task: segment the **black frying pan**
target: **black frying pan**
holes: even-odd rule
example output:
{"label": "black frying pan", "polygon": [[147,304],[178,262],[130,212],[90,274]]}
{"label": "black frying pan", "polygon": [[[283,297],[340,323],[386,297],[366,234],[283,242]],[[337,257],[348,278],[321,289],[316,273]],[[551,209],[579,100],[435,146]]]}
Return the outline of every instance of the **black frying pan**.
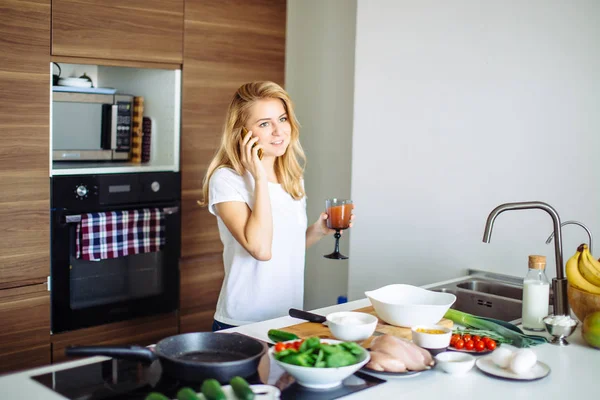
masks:
{"label": "black frying pan", "polygon": [[153,350],[140,346],[71,346],[66,348],[65,352],[66,356],[94,356],[101,355],[121,359],[125,359],[151,363],[159,359],[164,373],[174,378],[186,381],[198,381],[210,378],[216,379],[222,383],[226,383],[234,376],[248,377],[256,373],[260,359],[266,352],[267,348],[266,344],[250,337],[239,334],[204,332],[177,335],[166,338],[158,342]]}

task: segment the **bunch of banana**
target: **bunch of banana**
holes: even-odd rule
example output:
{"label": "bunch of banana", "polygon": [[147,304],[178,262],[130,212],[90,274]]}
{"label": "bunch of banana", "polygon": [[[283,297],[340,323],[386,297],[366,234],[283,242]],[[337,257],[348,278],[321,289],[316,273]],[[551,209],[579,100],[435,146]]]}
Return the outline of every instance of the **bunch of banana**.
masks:
{"label": "bunch of banana", "polygon": [[600,262],[593,257],[590,252],[587,244],[583,244],[578,247],[577,252],[566,262],[566,273],[569,284],[581,290],[595,294],[600,294]]}

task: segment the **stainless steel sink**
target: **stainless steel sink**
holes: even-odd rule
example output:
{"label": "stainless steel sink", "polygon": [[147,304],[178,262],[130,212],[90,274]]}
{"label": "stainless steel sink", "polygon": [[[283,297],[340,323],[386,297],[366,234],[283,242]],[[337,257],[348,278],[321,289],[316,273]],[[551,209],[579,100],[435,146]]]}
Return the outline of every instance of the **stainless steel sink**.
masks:
{"label": "stainless steel sink", "polygon": [[523,296],[523,291],[522,287],[514,285],[497,282],[489,280],[475,279],[456,284],[458,288],[466,289],[477,292],[485,293],[513,299],[521,300]]}
{"label": "stainless steel sink", "polygon": [[433,288],[432,290],[454,294],[458,298],[451,308],[471,314],[483,317],[487,317],[514,323],[518,323],[521,318],[522,312],[522,304],[521,300],[498,296],[491,294],[473,291],[442,288],[437,289]]}
{"label": "stainless steel sink", "polygon": [[428,288],[431,290],[452,293],[458,298],[451,308],[471,314],[511,322],[515,324],[520,323],[522,314],[522,300],[523,292],[521,279],[492,273],[482,273],[475,271],[469,271],[474,274],[462,280]]}

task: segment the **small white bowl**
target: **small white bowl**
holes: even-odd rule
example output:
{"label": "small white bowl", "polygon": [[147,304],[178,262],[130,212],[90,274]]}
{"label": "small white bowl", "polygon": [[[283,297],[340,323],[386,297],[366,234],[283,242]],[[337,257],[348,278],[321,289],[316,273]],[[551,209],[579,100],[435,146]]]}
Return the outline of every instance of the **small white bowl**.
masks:
{"label": "small white bowl", "polygon": [[[439,325],[418,325],[411,328],[412,341],[418,346],[430,350],[445,349],[449,346],[452,333],[452,330],[446,327]],[[419,332],[420,329],[441,331],[444,333],[433,333]]]}
{"label": "small white bowl", "polygon": [[[269,348],[269,355],[275,362],[278,365],[288,373],[294,377],[298,384],[309,388],[318,389],[327,389],[340,386],[343,380],[353,374],[370,361],[370,354],[365,348],[358,358],[358,362],[352,365],[335,368],[321,368],[307,367],[289,364],[277,360],[274,356],[274,347]],[[321,339],[321,343],[328,343],[330,344],[341,343],[341,341],[330,339]]]}
{"label": "small white bowl", "polygon": [[415,286],[403,284],[391,284],[375,290],[365,292],[376,312],[379,318],[392,325],[403,327],[410,327],[418,325],[431,324],[437,324],[443,317],[452,304],[456,301],[456,296],[450,293],[438,292],[428,290]]}
{"label": "small white bowl", "polygon": [[475,357],[465,353],[455,352],[443,352],[435,356],[436,363],[441,369],[447,373],[452,374],[464,374],[473,368],[475,361]]}
{"label": "small white bowl", "polygon": [[326,317],[329,329],[334,337],[343,341],[362,341],[367,339],[374,333],[379,319],[374,315],[358,312],[346,311],[344,312],[337,312],[329,314]]}

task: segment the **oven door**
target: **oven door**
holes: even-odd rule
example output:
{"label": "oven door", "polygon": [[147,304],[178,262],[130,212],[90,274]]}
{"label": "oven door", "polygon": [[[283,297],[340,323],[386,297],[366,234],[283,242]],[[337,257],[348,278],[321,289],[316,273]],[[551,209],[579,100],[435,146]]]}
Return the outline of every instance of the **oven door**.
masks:
{"label": "oven door", "polygon": [[[166,243],[159,252],[138,254],[117,258],[98,261],[87,261],[75,257],[76,235],[77,222],[68,222],[72,213],[61,210],[52,210],[51,229],[52,234],[51,253],[51,332],[56,333],[157,314],[171,312],[178,308],[179,298],[179,281],[180,231],[181,219],[178,202],[168,204],[136,205],[135,209],[150,207],[161,207],[165,212]],[[129,209],[120,206],[119,210]],[[101,211],[112,211],[108,208]]]}

